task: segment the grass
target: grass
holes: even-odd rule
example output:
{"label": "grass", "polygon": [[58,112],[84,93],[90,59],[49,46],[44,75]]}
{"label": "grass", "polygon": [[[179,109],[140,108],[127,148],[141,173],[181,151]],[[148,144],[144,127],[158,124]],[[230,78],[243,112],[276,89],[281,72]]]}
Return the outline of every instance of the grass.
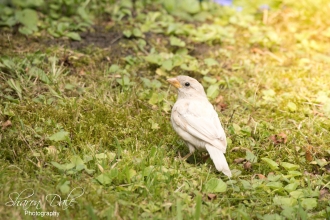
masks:
{"label": "grass", "polygon": [[[85,41],[72,49],[66,38],[55,42],[45,33],[41,32],[25,38],[7,28],[1,33],[0,72],[0,133],[1,156],[0,183],[1,219],[52,219],[53,217],[35,217],[25,214],[25,210],[30,211],[59,212],[60,219],[330,219],[330,166],[330,133],[329,55],[328,2],[321,0],[317,2],[306,0],[296,2],[285,0],[280,4],[271,0],[272,10],[263,13],[247,3],[236,2],[246,10],[241,13],[233,9],[204,5],[204,10],[193,16],[190,12],[179,14],[161,1],[152,4],[147,1],[137,1],[135,9],[136,16],[130,15],[131,6],[123,3],[90,3],[89,7],[102,14],[101,22],[85,35]],[[179,155],[185,155],[189,150],[170,126],[170,110],[176,98],[175,90],[168,85],[166,78],[180,74],[192,75],[202,83],[217,111],[227,134],[228,144],[226,157],[234,175],[231,180],[216,171],[211,160],[204,161],[201,153],[196,153],[185,162],[179,159]],[[104,40],[106,34],[94,31],[101,27],[112,36],[109,47],[83,46]],[[19,192],[23,192],[17,200],[24,203],[13,203]],[[109,23],[109,11],[113,13]]]}

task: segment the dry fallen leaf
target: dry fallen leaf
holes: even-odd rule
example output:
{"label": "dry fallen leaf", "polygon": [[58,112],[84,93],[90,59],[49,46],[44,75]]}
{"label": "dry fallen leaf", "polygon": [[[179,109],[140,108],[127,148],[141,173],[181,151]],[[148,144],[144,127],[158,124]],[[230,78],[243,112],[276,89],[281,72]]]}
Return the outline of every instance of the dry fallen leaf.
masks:
{"label": "dry fallen leaf", "polygon": [[220,95],[216,98],[215,103],[219,103],[224,101],[224,97],[221,95]]}
{"label": "dry fallen leaf", "polygon": [[329,175],[330,173],[330,164],[329,164],[324,167]]}
{"label": "dry fallen leaf", "polygon": [[243,166],[245,170],[251,170],[252,166],[252,163],[248,161],[244,163]]}
{"label": "dry fallen leaf", "polygon": [[266,179],[266,177],[262,174],[255,174],[257,175],[259,179]]}
{"label": "dry fallen leaf", "polygon": [[55,155],[58,153],[58,152],[55,146],[50,146],[46,148],[48,150],[48,154]]}
{"label": "dry fallen leaf", "polygon": [[274,176],[274,172],[270,172],[269,171],[268,176]]}
{"label": "dry fallen leaf", "polygon": [[330,198],[330,194],[329,189],[325,188],[324,188],[320,190],[320,193],[319,200],[329,200]]}
{"label": "dry fallen leaf", "polygon": [[2,124],[2,130],[3,130],[12,125],[11,121],[9,120],[8,120]]}
{"label": "dry fallen leaf", "polygon": [[208,199],[211,200],[212,200],[216,199],[217,195],[215,194],[210,193],[208,194],[207,195]]}
{"label": "dry fallen leaf", "polygon": [[79,76],[83,76],[86,75],[85,71],[86,70],[82,69],[80,70],[79,71]]}
{"label": "dry fallen leaf", "polygon": [[287,141],[287,136],[286,134],[282,132],[282,133],[277,134],[270,136],[270,140],[272,140],[275,145],[277,144],[284,143],[284,145]]}
{"label": "dry fallen leaf", "polygon": [[307,146],[305,149],[305,156],[306,160],[310,162],[313,161],[313,153],[312,155],[313,146]]}
{"label": "dry fallen leaf", "polygon": [[314,115],[317,116],[323,117],[324,115],[324,114],[314,109],[313,112]]}
{"label": "dry fallen leaf", "polygon": [[104,168],[99,164],[97,164],[98,167],[102,174],[104,172]]}
{"label": "dry fallen leaf", "polygon": [[254,47],[256,48],[252,48],[251,51],[251,52],[259,54],[264,54],[264,53],[261,49]]}
{"label": "dry fallen leaf", "polygon": [[236,158],[238,159],[234,159],[234,163],[239,164],[244,162],[245,161],[247,160],[244,158]]}
{"label": "dry fallen leaf", "polygon": [[220,96],[217,97],[215,101],[216,105],[216,108],[221,111],[224,111],[228,106],[224,101],[224,97],[220,95]]}
{"label": "dry fallen leaf", "polygon": [[240,151],[244,152],[248,151],[252,151],[250,149],[242,147],[233,147],[231,150],[231,152]]}
{"label": "dry fallen leaf", "polygon": [[304,176],[307,176],[315,178],[317,176],[315,174],[307,172],[308,171],[304,171]]}

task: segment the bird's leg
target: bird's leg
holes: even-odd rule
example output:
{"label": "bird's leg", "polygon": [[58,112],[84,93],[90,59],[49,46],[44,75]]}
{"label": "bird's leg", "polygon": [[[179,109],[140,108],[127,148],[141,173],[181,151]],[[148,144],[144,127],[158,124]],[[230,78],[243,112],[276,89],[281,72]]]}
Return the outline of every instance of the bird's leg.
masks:
{"label": "bird's leg", "polygon": [[186,143],[189,148],[189,152],[190,151],[187,155],[182,158],[181,159],[185,161],[186,160],[194,153],[195,149],[195,147],[189,143],[187,141]]}
{"label": "bird's leg", "polygon": [[180,158],[184,161],[188,159],[193,153],[194,152],[191,152],[187,154],[187,155],[182,158]]}
{"label": "bird's leg", "polygon": [[206,162],[208,158],[209,160],[210,156],[209,154],[202,156],[203,163],[204,162]]}

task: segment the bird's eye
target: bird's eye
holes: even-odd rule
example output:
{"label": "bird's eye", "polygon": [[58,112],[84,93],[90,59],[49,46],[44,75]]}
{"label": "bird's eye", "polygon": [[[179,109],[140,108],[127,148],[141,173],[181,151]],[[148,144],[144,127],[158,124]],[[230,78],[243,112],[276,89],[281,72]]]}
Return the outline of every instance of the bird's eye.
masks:
{"label": "bird's eye", "polygon": [[190,86],[190,84],[191,83],[187,82],[185,84],[186,87]]}

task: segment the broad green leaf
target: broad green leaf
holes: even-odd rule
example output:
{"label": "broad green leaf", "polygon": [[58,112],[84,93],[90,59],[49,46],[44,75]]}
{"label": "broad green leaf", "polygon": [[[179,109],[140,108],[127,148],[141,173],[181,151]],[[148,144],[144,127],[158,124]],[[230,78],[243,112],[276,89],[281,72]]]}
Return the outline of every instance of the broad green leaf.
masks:
{"label": "broad green leaf", "polygon": [[242,126],[241,132],[242,134],[247,136],[251,136],[252,130],[250,126],[244,126],[243,128]]}
{"label": "broad green leaf", "polygon": [[185,47],[186,46],[185,42],[178,38],[173,36],[171,36],[170,39],[170,45],[175,46],[181,47]]}
{"label": "broad green leaf", "polygon": [[244,189],[248,189],[248,190],[252,189],[252,187],[251,183],[247,181],[242,179],[241,181],[240,179],[241,184],[242,184]]}
{"label": "broad green leaf", "polygon": [[132,34],[134,35],[132,36],[138,37],[142,37],[143,35],[143,33],[141,32],[142,31],[137,28],[134,28]]}
{"label": "broad green leaf", "polygon": [[203,69],[205,70],[200,70],[200,73],[203,75],[205,75],[209,73],[211,71],[208,69]]}
{"label": "broad green leaf", "polygon": [[62,165],[56,162],[51,162],[51,164],[60,170],[65,170],[65,166]]}
{"label": "broad green leaf", "polygon": [[285,162],[281,162],[280,165],[287,170],[296,170],[300,168],[299,165],[294,164]]}
{"label": "broad green leaf", "polygon": [[246,150],[246,158],[245,156],[246,160],[247,160],[253,163],[256,163],[258,159],[257,156],[254,155],[253,152],[252,152],[248,150]]}
{"label": "broad green leaf", "polygon": [[177,6],[176,1],[177,0],[165,0],[167,1],[163,1],[163,4],[166,10],[171,13],[172,12],[174,11]]}
{"label": "broad green leaf", "polygon": [[125,37],[130,38],[132,36],[132,32],[129,30],[125,30],[124,29],[123,34]]}
{"label": "broad green leaf", "polygon": [[220,91],[219,89],[219,85],[215,84],[211,85],[210,85],[207,90],[207,95],[210,99],[214,99],[214,98],[218,97]]}
{"label": "broad green leaf", "polygon": [[263,90],[262,93],[264,97],[274,97],[276,94],[274,90],[270,89],[268,90]]}
{"label": "broad green leaf", "polygon": [[173,65],[172,60],[168,59],[169,60],[165,60],[162,65],[162,69],[163,68],[168,71],[171,71],[173,69]]}
{"label": "broad green leaf", "polygon": [[328,163],[324,158],[320,159],[317,159],[316,161],[319,166],[322,167],[326,166]]}
{"label": "broad green leaf", "polygon": [[149,55],[143,58],[148,62],[154,64],[161,65],[162,63],[163,59],[160,55],[154,54],[150,54],[152,55]]}
{"label": "broad green leaf", "polygon": [[32,8],[41,6],[45,3],[44,2],[43,0],[13,0],[12,3],[13,5],[22,7],[23,8]]}
{"label": "broad green leaf", "polygon": [[281,215],[277,214],[265,214],[262,218],[262,220],[283,220],[283,217]]}
{"label": "broad green leaf", "polygon": [[123,87],[126,86],[129,86],[131,84],[130,81],[129,77],[125,75],[123,76],[121,76],[123,77],[115,80]]}
{"label": "broad green leaf", "polygon": [[84,165],[84,161],[77,155],[75,155],[71,157],[70,161],[77,166],[80,165]]}
{"label": "broad green leaf", "polygon": [[301,206],[305,209],[309,210],[313,209],[317,207],[318,202],[316,198],[303,198],[301,201]]}
{"label": "broad green leaf", "polygon": [[107,152],[107,155],[110,161],[113,161],[116,157],[116,153],[112,152]]}
{"label": "broad green leaf", "polygon": [[61,192],[61,193],[66,194],[68,194],[70,191],[70,185],[69,187],[70,181],[66,181],[61,185],[60,184],[59,188]]}
{"label": "broad green leaf", "polygon": [[97,182],[98,181],[103,185],[107,185],[111,183],[112,181],[112,179],[107,175],[102,173],[101,175],[100,173],[100,175],[96,177]]}
{"label": "broad green leaf", "polygon": [[25,9],[21,10],[23,11],[18,10],[16,11],[15,16],[17,21],[18,21],[25,26],[30,29],[33,28],[33,29],[37,27],[38,21],[38,15],[36,11],[31,9],[27,9],[29,8]]}
{"label": "broad green leaf", "polygon": [[47,84],[51,83],[49,78],[43,70],[37,67],[33,67],[29,69],[27,73],[32,76],[36,78],[41,80],[43,82]]}
{"label": "broad green leaf", "polygon": [[296,217],[296,209],[294,205],[293,207],[287,206],[283,206],[282,209],[284,210],[280,213],[285,217],[287,218],[285,219],[295,219]]}
{"label": "broad green leaf", "polygon": [[208,193],[225,192],[227,188],[227,184],[220,179],[215,178],[211,178],[213,179],[208,180],[205,185],[203,191],[207,193]]}
{"label": "broad green leaf", "polygon": [[7,81],[8,85],[13,89],[14,89],[18,96],[19,96],[20,100],[22,100],[22,91],[19,81],[11,79]]}
{"label": "broad green leaf", "polygon": [[34,32],[38,30],[37,27],[38,26],[32,27],[23,26],[19,27],[19,32],[22,34],[26,35],[30,35],[34,33]]}
{"label": "broad green leaf", "polygon": [[275,175],[271,173],[267,175],[267,180],[270,181],[274,182],[279,181],[280,181],[281,177],[283,176],[281,175]]}
{"label": "broad green leaf", "polygon": [[86,168],[85,164],[80,164],[76,165],[75,169],[77,170],[75,171],[80,171]]}
{"label": "broad green leaf", "polygon": [[303,190],[302,189],[298,189],[298,190],[293,191],[289,193],[291,197],[296,198],[304,198],[305,196],[305,194]]}
{"label": "broad green leaf", "polygon": [[324,104],[328,102],[330,102],[330,98],[329,98],[327,93],[323,91],[319,91],[317,94],[316,101]]}
{"label": "broad green leaf", "polygon": [[148,102],[150,103],[148,104],[155,105],[158,103],[162,102],[165,96],[164,93],[160,93],[154,92]]}
{"label": "broad green leaf", "polygon": [[288,175],[292,177],[300,176],[303,174],[301,172],[293,170],[289,170],[291,171],[288,171]]}
{"label": "broad green leaf", "polygon": [[[136,58],[130,55],[126,56],[124,59],[128,64],[132,66],[133,65],[136,63]],[[126,71],[125,69],[124,71]]]}
{"label": "broad green leaf", "polygon": [[143,176],[148,176],[155,170],[154,166],[148,166],[150,167],[145,167],[143,171]]}
{"label": "broad green leaf", "polygon": [[92,174],[96,171],[92,169],[87,169],[85,166],[85,171],[89,174],[91,175]]}
{"label": "broad green leaf", "polygon": [[109,174],[107,175],[112,179],[118,176],[119,172],[117,168],[112,168]]}
{"label": "broad green leaf", "polygon": [[129,180],[136,175],[137,172],[133,169],[129,169],[126,173],[127,180],[128,178]]}
{"label": "broad green leaf", "polygon": [[160,88],[162,84],[161,83],[161,82],[156,79],[153,79],[151,82],[151,86],[154,88]]}
{"label": "broad green leaf", "polygon": [[232,124],[235,134],[239,134],[241,130],[241,128],[238,124],[234,123]]}
{"label": "broad green leaf", "polygon": [[270,182],[265,185],[272,189],[281,189],[283,186],[284,185],[280,182]]}
{"label": "broad green leaf", "polygon": [[184,63],[186,59],[185,59],[186,57],[185,56],[181,56],[177,54],[173,57],[171,58],[173,59],[171,59],[173,63],[173,67],[178,66],[179,66]]}
{"label": "broad green leaf", "polygon": [[203,79],[204,81],[211,84],[215,84],[217,81],[217,79],[212,77],[204,76]]}
{"label": "broad green leaf", "polygon": [[290,193],[291,192],[296,190],[296,189],[299,185],[299,183],[295,182],[290,184],[289,184],[283,188],[285,189],[285,190]]}
{"label": "broad green leaf", "polygon": [[149,119],[148,122],[150,122],[151,126],[151,129],[154,130],[158,130],[160,128],[158,123],[155,122],[151,119]]}
{"label": "broad green leaf", "polygon": [[205,60],[204,58],[204,63],[209,67],[214,66],[218,66],[219,64],[215,59],[211,58],[206,58]]}
{"label": "broad green leaf", "polygon": [[280,168],[278,168],[279,165],[274,161],[268,158],[261,158],[261,160],[267,163],[272,170],[276,170]]}
{"label": "broad green leaf", "polygon": [[114,73],[120,70],[120,66],[115,64],[112,64],[109,69],[110,74],[111,73]]}
{"label": "broad green leaf", "polygon": [[187,55],[189,51],[188,50],[187,48],[180,48],[176,51],[176,55],[182,55],[180,57],[183,55]]}
{"label": "broad green leaf", "polygon": [[295,205],[296,205],[297,201],[296,199],[292,198],[279,196],[275,196],[273,199],[274,204],[282,207],[291,207]]}
{"label": "broad green leaf", "polygon": [[181,10],[185,10],[184,11],[191,14],[195,14],[199,12],[200,10],[200,5],[199,1],[191,0],[180,0],[182,1],[177,1],[177,2],[179,6],[177,7]]}
{"label": "broad green leaf", "polygon": [[75,166],[76,165],[72,163],[64,164],[60,164],[56,162],[51,162],[52,165],[61,170],[66,171],[74,168]]}
{"label": "broad green leaf", "polygon": [[103,153],[98,153],[100,154],[96,154],[95,157],[98,159],[106,159],[107,158],[107,154]]}
{"label": "broad green leaf", "polygon": [[78,33],[74,32],[69,32],[64,35],[66,36],[73,40],[80,41],[81,39],[80,35]]}
{"label": "broad green leaf", "polygon": [[133,4],[131,0],[122,0],[119,2],[121,7],[126,8],[132,8],[133,6]]}
{"label": "broad green leaf", "polygon": [[291,102],[290,101],[287,105],[288,108],[290,112],[295,112],[297,109],[297,107],[295,103]]}
{"label": "broad green leaf", "polygon": [[69,132],[63,131],[64,130],[60,131],[54,134],[49,137],[49,140],[56,141],[54,142],[69,140]]}

